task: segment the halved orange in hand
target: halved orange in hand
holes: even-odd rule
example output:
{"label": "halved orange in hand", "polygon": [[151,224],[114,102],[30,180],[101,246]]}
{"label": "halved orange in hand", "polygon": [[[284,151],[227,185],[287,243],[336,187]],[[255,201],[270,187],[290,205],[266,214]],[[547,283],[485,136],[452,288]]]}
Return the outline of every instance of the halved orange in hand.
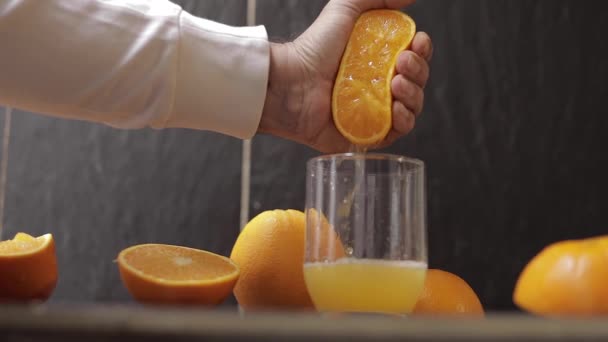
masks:
{"label": "halved orange in hand", "polygon": [[392,127],[392,107],[393,99],[391,89],[391,83],[395,73],[396,61],[399,54],[410,46],[416,32],[415,22],[408,15],[396,10],[372,10],[362,14],[355,24],[343,56],[334,86],[332,102],[332,109],[334,122],[340,133],[352,143],[359,146],[369,146],[377,144],[384,140]]}
{"label": "halved orange in hand", "polygon": [[159,304],[204,305],[211,306],[221,304],[231,293],[239,275],[239,267],[226,257],[205,251],[186,247],[158,244],[145,244],[130,247],[120,252],[117,260],[122,281],[125,286],[134,298],[142,303]]}
{"label": "halved orange in hand", "polygon": [[534,314],[546,316],[592,316],[597,315],[604,316],[608,315],[608,236],[587,239],[563,241],[554,243],[546,247],[527,264],[517,281],[513,296],[514,303],[522,309]]}
{"label": "halved orange in hand", "polygon": [[56,286],[58,275],[54,240],[50,233],[36,238],[24,233],[17,233],[14,239],[0,242],[0,301],[21,301],[44,300],[49,298]]}
{"label": "halved orange in hand", "polygon": [[469,317],[483,317],[485,314],[483,307],[478,297],[474,291],[464,279],[452,273],[436,269],[431,269],[427,271],[424,290],[414,309],[413,314],[417,315],[438,316]]}

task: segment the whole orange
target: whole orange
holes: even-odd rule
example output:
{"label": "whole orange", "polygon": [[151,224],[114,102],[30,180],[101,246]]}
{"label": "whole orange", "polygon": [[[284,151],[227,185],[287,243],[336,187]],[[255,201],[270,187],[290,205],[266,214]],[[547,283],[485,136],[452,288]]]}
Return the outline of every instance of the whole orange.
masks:
{"label": "whole orange", "polygon": [[519,307],[534,314],[554,316],[574,315],[579,316],[608,315],[608,236],[587,239],[563,241],[552,244],[545,248],[528,263],[519,277],[514,291],[513,300]]}
{"label": "whole orange", "polygon": [[467,282],[460,277],[452,273],[436,269],[428,269],[424,289],[413,311],[413,314],[435,316],[442,316],[446,315],[453,316],[461,316],[482,317],[485,315],[483,307],[477,295]]}
{"label": "whole orange", "polygon": [[[240,267],[241,273],[234,290],[235,296],[240,306],[246,310],[309,310],[314,308],[305,284],[303,270],[305,251],[305,216],[303,212],[295,210],[274,210],[264,212],[255,217],[244,227],[233,248],[230,258]],[[336,249],[343,250],[341,244],[336,239]]]}

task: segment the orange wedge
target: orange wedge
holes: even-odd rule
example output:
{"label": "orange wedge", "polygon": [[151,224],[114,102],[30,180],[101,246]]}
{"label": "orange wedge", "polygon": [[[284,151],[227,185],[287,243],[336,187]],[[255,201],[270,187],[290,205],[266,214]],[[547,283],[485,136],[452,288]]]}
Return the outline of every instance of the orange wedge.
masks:
{"label": "orange wedge", "polygon": [[339,132],[353,144],[360,146],[371,146],[379,143],[386,138],[392,126],[392,107],[393,99],[391,89],[391,83],[395,73],[396,60],[399,54],[410,46],[416,32],[415,22],[407,15],[397,10],[374,10],[363,13],[355,24],[343,56],[334,86],[332,101],[332,109],[334,122]]}
{"label": "orange wedge", "polygon": [[226,257],[209,252],[185,247],[159,244],[145,244],[130,247],[120,252],[117,260],[122,281],[125,286],[134,298],[142,303],[162,304],[203,305],[210,306],[219,305],[230,295],[239,276],[239,267]]}
{"label": "orange wedge", "polygon": [[58,276],[54,239],[50,233],[36,238],[24,233],[17,233],[14,239],[0,242],[0,301],[20,301],[45,300],[49,298],[55,288]]}

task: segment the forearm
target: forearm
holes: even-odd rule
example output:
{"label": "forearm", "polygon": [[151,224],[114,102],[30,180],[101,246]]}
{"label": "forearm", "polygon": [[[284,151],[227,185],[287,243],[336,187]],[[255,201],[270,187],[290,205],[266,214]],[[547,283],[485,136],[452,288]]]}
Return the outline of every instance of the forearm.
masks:
{"label": "forearm", "polygon": [[298,126],[302,124],[299,120],[295,120],[302,109],[304,98],[304,85],[305,80],[301,78],[301,74],[296,70],[298,63],[294,60],[295,56],[292,43],[281,44],[272,42],[270,52],[270,64],[268,88],[264,109],[259,128],[259,132],[270,134],[292,139],[295,138]]}
{"label": "forearm", "polygon": [[171,107],[176,73],[172,72],[177,64],[178,20],[180,8],[169,3],[150,8],[165,14],[147,15],[145,5],[136,10],[125,6],[114,6],[97,1],[23,0],[19,1],[0,1],[0,44],[3,50],[0,68],[0,103],[44,114],[102,122],[122,127],[140,127],[161,120]]}
{"label": "forearm", "polygon": [[268,72],[268,44],[264,28],[234,28],[196,18],[182,11],[180,7],[167,1],[123,0],[108,1],[86,0],[73,1],[57,0],[0,0],[0,46],[3,51],[0,60],[0,104],[49,115],[99,122],[122,128],[157,127],[178,127],[211,130],[243,138],[252,136],[257,128],[265,97]]}

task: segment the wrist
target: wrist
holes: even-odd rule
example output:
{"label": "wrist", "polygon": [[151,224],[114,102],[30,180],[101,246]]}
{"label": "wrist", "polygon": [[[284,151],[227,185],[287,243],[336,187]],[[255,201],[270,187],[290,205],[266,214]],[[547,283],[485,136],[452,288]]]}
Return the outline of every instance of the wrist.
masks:
{"label": "wrist", "polygon": [[293,43],[271,43],[270,48],[270,59],[269,78],[267,88],[267,93],[258,132],[270,134],[286,138],[293,138],[297,130],[298,120],[295,120],[301,111],[303,94],[302,87],[298,85],[302,80],[297,71],[298,69],[294,52]]}

